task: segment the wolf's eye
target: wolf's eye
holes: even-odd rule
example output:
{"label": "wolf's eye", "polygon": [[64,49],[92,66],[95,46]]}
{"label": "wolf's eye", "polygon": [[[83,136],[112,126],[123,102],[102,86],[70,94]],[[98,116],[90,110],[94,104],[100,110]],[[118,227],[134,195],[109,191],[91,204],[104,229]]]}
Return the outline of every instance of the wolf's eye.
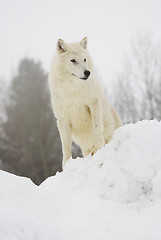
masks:
{"label": "wolf's eye", "polygon": [[84,59],[84,62],[86,62],[86,59]]}
{"label": "wolf's eye", "polygon": [[75,59],[72,59],[71,62],[73,63],[77,63]]}

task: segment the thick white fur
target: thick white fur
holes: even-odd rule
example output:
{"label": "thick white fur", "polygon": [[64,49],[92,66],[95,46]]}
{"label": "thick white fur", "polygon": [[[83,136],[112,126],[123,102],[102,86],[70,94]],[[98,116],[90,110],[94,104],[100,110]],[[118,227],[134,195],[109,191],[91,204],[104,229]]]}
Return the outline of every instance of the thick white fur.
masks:
{"label": "thick white fur", "polygon": [[[63,156],[63,166],[71,156],[71,146],[72,140],[78,144],[82,150],[83,156],[87,156],[90,152],[93,154],[99,149],[111,140],[114,130],[121,126],[121,122],[117,114],[114,110],[108,103],[102,90],[98,82],[93,73],[93,66],[91,58],[86,50],[87,42],[87,38],[84,38],[80,43],[66,44],[63,40],[59,39],[57,43],[57,52],[53,59],[51,66],[49,77],[49,82],[51,94],[52,105],[57,121],[57,123],[60,134],[62,144]],[[79,79],[84,77],[84,71],[89,69],[90,73],[89,79],[85,80]],[[77,63],[71,62],[71,59],[75,59]],[[83,62],[85,58],[87,62]]]}

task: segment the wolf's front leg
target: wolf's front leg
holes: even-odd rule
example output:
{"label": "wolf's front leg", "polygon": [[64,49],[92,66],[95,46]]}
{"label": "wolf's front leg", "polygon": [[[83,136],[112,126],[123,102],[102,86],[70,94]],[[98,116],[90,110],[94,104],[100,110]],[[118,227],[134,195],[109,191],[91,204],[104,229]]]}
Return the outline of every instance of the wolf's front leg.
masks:
{"label": "wolf's front leg", "polygon": [[105,145],[105,141],[103,135],[103,128],[102,111],[102,105],[100,101],[96,99],[90,107],[91,114],[92,120],[93,135],[94,141],[94,147],[92,153],[93,154],[99,149]]}
{"label": "wolf's front leg", "polygon": [[66,162],[71,156],[71,127],[69,122],[65,119],[60,119],[56,121],[58,122],[57,123],[60,134],[60,136],[62,144],[63,158],[62,167],[63,169]]}

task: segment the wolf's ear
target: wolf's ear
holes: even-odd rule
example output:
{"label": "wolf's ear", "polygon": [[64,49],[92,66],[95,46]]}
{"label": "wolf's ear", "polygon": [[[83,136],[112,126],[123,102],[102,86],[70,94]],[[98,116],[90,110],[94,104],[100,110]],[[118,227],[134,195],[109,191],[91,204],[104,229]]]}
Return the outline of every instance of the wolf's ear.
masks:
{"label": "wolf's ear", "polygon": [[65,42],[61,39],[60,38],[57,42],[57,50],[60,54],[65,52],[66,50],[67,52],[67,46]]}
{"label": "wolf's ear", "polygon": [[84,37],[80,43],[80,44],[85,50],[87,47],[87,37],[85,37],[85,39]]}

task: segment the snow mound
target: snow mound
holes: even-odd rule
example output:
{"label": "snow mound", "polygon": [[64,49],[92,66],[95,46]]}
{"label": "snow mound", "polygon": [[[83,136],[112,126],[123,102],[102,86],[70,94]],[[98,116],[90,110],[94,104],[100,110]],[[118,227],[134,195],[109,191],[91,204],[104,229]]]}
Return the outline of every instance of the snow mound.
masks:
{"label": "snow mound", "polygon": [[107,145],[96,153],[93,157],[89,156],[83,159],[71,160],[66,165],[65,171],[72,175],[77,189],[84,187],[80,185],[80,178],[82,184],[91,189],[91,192],[95,192],[98,196],[108,200],[113,200],[126,203],[135,203],[142,204],[139,206],[145,206],[145,202],[150,203],[158,198],[160,199],[161,195],[161,123],[155,120],[151,121],[145,121],[145,120],[136,124],[129,124],[115,131],[112,141]]}
{"label": "snow mound", "polygon": [[115,131],[112,141],[93,156],[88,156],[85,158],[70,159],[67,163],[63,172],[49,178],[38,187],[33,184],[29,179],[16,176],[0,171],[0,239],[5,240],[16,240],[20,239],[27,240],[96,240],[100,239],[103,240],[161,240],[161,123],[154,120],[152,121],[144,121],[133,124],[126,125]]}

